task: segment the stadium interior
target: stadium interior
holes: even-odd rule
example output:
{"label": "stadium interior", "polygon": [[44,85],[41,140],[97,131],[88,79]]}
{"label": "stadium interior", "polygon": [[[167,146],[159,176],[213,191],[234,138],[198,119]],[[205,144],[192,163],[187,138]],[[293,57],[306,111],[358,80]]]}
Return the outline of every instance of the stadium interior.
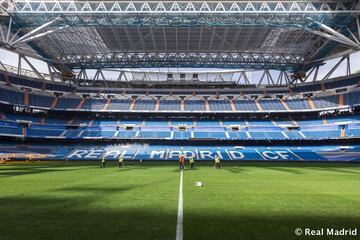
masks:
{"label": "stadium interior", "polygon": [[[191,239],[256,239],[293,239],[306,234],[305,229],[359,227],[359,206],[360,117],[360,2],[356,0],[237,0],[172,1],[154,0],[0,0],[0,180],[0,239],[71,239],[172,239],[176,228],[176,240]],[[35,232],[38,226],[46,226],[41,233]],[[58,220],[50,220],[49,216],[60,216]],[[114,230],[108,225],[119,225]]]}

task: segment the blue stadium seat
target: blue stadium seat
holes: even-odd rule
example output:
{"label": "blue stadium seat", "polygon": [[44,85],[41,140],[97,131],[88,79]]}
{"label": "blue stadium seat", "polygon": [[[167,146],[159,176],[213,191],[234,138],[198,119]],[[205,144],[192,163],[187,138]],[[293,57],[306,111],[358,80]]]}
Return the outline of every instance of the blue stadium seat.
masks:
{"label": "blue stadium seat", "polygon": [[181,101],[179,100],[161,100],[160,103],[159,110],[163,111],[167,110],[174,111],[181,111]]}
{"label": "blue stadium seat", "polygon": [[137,132],[135,131],[131,131],[121,130],[117,133],[116,137],[122,139],[130,139],[135,138]]}
{"label": "blue stadium seat", "polygon": [[110,103],[107,108],[107,110],[124,110],[122,111],[130,110],[131,102],[131,100],[127,99],[112,99],[110,102]]}
{"label": "blue stadium seat", "polygon": [[340,138],[340,132],[337,130],[313,130],[315,131],[305,130],[307,131],[302,131],[304,135],[305,135],[307,139],[333,139]]}
{"label": "blue stadium seat", "polygon": [[156,105],[156,101],[152,100],[136,100],[135,103],[133,111],[134,110],[146,110],[148,111],[155,110]]}
{"label": "blue stadium seat", "polygon": [[173,139],[189,139],[193,136],[191,136],[191,132],[189,131],[174,131]]}
{"label": "blue stadium seat", "polygon": [[226,139],[226,137],[225,132],[202,132],[194,131],[194,138],[203,139]]}
{"label": "blue stadium seat", "polygon": [[265,100],[267,99],[261,99],[263,100],[259,100],[259,104],[260,104],[263,110],[286,110],[282,103],[277,99]]}
{"label": "blue stadium seat", "polygon": [[102,99],[86,99],[81,107],[81,109],[92,110],[100,110],[104,109],[106,100]]}
{"label": "blue stadium seat", "polygon": [[204,100],[185,100],[184,103],[184,110],[187,111],[206,111],[205,102]]}
{"label": "blue stadium seat", "polygon": [[258,111],[257,105],[256,104],[254,100],[234,100],[233,102],[236,110],[239,111]]}
{"label": "blue stadium seat", "polygon": [[89,131],[87,130],[83,132],[81,136],[82,137],[87,138],[85,137],[98,138],[110,138],[114,137],[115,133],[115,130],[112,131],[108,130],[97,130]]}
{"label": "blue stadium seat", "polygon": [[284,133],[288,136],[289,139],[294,140],[300,139],[304,139],[303,136],[298,132],[300,131],[288,131]]}
{"label": "blue stadium seat", "polygon": [[8,126],[0,125],[0,135],[11,135],[9,136],[16,135],[22,135],[22,131],[21,127],[15,126]]}
{"label": "blue stadium seat", "polygon": [[32,127],[27,129],[27,136],[30,137],[57,137],[61,136],[61,134],[65,131],[62,129],[48,129]]}
{"label": "blue stadium seat", "polygon": [[316,108],[320,109],[329,108],[337,108],[339,105],[339,99],[338,95],[330,95],[332,96],[320,97],[316,97],[312,98],[313,102],[316,107]]}
{"label": "blue stadium seat", "polygon": [[229,131],[228,133],[231,140],[245,140],[249,139],[248,136],[245,131]]}
{"label": "blue stadium seat", "polygon": [[60,97],[58,100],[56,105],[55,108],[60,109],[65,109],[63,110],[70,109],[76,109],[80,102],[80,99],[76,98]]}
{"label": "blue stadium seat", "polygon": [[286,139],[284,135],[281,132],[281,131],[272,132],[268,131],[249,131],[250,135],[252,139],[261,140],[282,140]]}
{"label": "blue stadium seat", "polygon": [[19,105],[24,105],[24,93],[22,92],[18,92],[11,90],[0,88],[1,93],[0,96],[0,101],[2,101],[8,103]]}
{"label": "blue stadium seat", "polygon": [[29,105],[31,106],[42,107],[51,108],[52,100],[53,102],[54,97],[42,95],[37,94],[29,93]]}
{"label": "blue stadium seat", "polygon": [[170,138],[171,132],[169,131],[140,131],[139,136],[140,138],[151,139],[161,139]]}
{"label": "blue stadium seat", "polygon": [[208,100],[209,107],[211,111],[231,111],[231,108],[229,100]]}
{"label": "blue stadium seat", "polygon": [[291,110],[302,110],[311,109],[310,105],[309,104],[307,99],[288,99],[285,101],[288,106]]}

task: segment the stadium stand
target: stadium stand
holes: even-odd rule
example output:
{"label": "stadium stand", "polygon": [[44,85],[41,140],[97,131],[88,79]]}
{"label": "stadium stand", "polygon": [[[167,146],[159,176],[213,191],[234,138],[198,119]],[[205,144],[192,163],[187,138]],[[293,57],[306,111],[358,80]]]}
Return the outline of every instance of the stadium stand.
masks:
{"label": "stadium stand", "polygon": [[[182,111],[182,104],[180,100],[159,100],[159,101],[144,99],[139,99],[135,101],[128,99],[87,98],[83,99],[76,95],[57,97],[54,103],[55,97],[49,94],[24,91],[18,91],[14,88],[4,86],[0,86],[2,93],[0,97],[0,102],[10,105],[29,105],[35,108],[40,108],[56,110],[71,110],[78,109],[84,111],[117,111],[121,112],[126,111],[170,111],[201,112],[207,111],[216,112],[232,112],[236,111],[243,112],[255,112],[270,111],[274,112],[299,111],[317,111],[352,106],[356,106],[360,104],[359,90],[357,89],[345,93],[317,96],[309,98],[306,97],[288,98],[284,100],[264,98],[259,100],[237,99],[232,101],[214,99],[206,100],[196,100],[190,99],[184,100],[184,107]],[[234,109],[231,106],[233,103]]]}
{"label": "stadium stand", "polygon": [[[358,136],[360,125],[360,115],[347,116],[334,118],[330,117],[326,118],[326,126],[323,119],[300,119],[296,120],[296,129],[288,129],[288,126],[294,126],[293,121],[287,120],[257,120],[253,119],[225,120],[221,118],[214,119],[202,118],[196,118],[192,121],[177,119],[155,119],[152,117],[133,119],[118,118],[112,119],[80,118],[80,116],[72,119],[66,119],[47,117],[39,117],[28,114],[24,114],[6,113],[4,112],[0,121],[0,136],[14,135],[32,138],[48,138],[81,139],[87,138],[100,139],[104,138],[139,139],[166,139],[170,140],[185,139],[206,139],[229,140],[302,140],[307,139],[312,140],[341,139],[341,126],[346,126],[345,137],[349,138]],[[25,128],[27,133],[23,134],[21,122],[26,122],[29,126]],[[73,126],[78,129],[68,129],[68,126]]]}
{"label": "stadium stand", "polygon": [[[151,144],[159,142],[172,145],[196,143],[208,144],[217,143],[248,144],[255,145],[264,143],[269,144],[289,142],[293,145],[307,145],[309,141],[323,144],[327,141],[341,141],[346,140],[357,141],[360,137],[360,115],[356,112],[337,116],[337,112],[329,112],[332,114],[319,117],[319,112],[329,114],[327,111],[340,111],[344,109],[356,109],[360,103],[359,90],[356,86],[358,77],[351,78],[347,84],[337,79],[320,84],[305,84],[285,89],[217,90],[216,95],[199,89],[194,91],[178,90],[154,89],[150,91],[131,89],[124,91],[117,89],[106,89],[101,91],[115,94],[109,97],[95,90],[89,95],[91,88],[76,89],[70,86],[66,87],[62,84],[37,81],[10,76],[11,85],[7,84],[5,77],[0,74],[1,86],[0,102],[4,108],[0,115],[0,137],[7,141],[15,141],[20,138],[24,141],[40,142],[44,139],[57,141],[61,144],[88,141],[92,143],[113,141]],[[311,159],[314,154],[307,150],[298,151],[303,159]],[[16,106],[30,108],[27,112],[17,113],[10,110]],[[352,86],[347,90],[338,92],[321,90],[342,88]],[[32,108],[46,110],[38,114],[32,114]],[[268,95],[277,93],[281,94],[280,98]],[[303,92],[313,92],[309,96]],[[156,111],[164,115],[155,115]],[[308,113],[299,115],[299,111]],[[293,152],[297,150],[289,146]],[[65,112],[71,110],[71,115]],[[57,91],[56,95],[51,91]],[[270,115],[259,115],[265,113]],[[173,95],[175,91],[178,95]]]}

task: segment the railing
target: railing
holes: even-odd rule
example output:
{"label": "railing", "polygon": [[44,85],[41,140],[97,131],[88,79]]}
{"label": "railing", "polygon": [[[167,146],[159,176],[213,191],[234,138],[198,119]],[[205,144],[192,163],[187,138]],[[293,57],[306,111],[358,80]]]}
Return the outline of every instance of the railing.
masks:
{"label": "railing", "polygon": [[[41,73],[39,74],[43,77],[41,78],[40,78],[38,74],[34,71],[22,68],[18,69],[20,68],[10,65],[6,64],[2,64],[5,69],[4,70],[8,72],[24,76],[32,78],[40,79],[51,81],[51,77],[50,74]],[[2,69],[1,67],[0,69]]]}

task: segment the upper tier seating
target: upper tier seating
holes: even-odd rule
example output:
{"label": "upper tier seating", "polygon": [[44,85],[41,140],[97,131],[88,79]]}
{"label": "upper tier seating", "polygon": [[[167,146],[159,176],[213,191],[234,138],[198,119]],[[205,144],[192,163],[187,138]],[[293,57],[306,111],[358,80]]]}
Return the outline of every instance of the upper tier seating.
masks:
{"label": "upper tier seating", "polygon": [[354,91],[356,92],[350,92],[346,94],[345,93],[343,98],[344,100],[344,105],[356,106],[360,104],[360,92],[358,91]]}
{"label": "upper tier seating", "polygon": [[81,109],[92,110],[100,110],[104,109],[105,105],[105,100],[103,99],[85,99],[81,107]]}
{"label": "upper tier seating", "polygon": [[111,99],[111,100],[107,108],[107,110],[121,110],[126,111],[130,110],[131,102],[131,100],[127,99]]}
{"label": "upper tier seating", "polygon": [[76,98],[68,98],[62,97],[58,99],[56,106],[56,108],[61,109],[76,109],[80,102],[80,99]]}
{"label": "upper tier seating", "polygon": [[339,106],[339,99],[338,95],[332,95],[334,96],[318,97],[312,99],[314,104],[316,108],[320,109],[331,108],[335,108]]}
{"label": "upper tier seating", "polygon": [[274,99],[276,100],[267,100],[263,99],[265,100],[260,100],[259,102],[263,110],[286,110],[284,106],[280,101],[281,100]]}
{"label": "upper tier seating", "polygon": [[156,101],[152,100],[136,100],[135,103],[133,111],[134,110],[141,110],[150,111],[154,111],[156,106]]}
{"label": "upper tier seating", "polygon": [[212,111],[231,111],[231,108],[229,100],[208,100],[209,108]]}
{"label": "upper tier seating", "polygon": [[356,106],[360,104],[360,91],[355,91],[341,94],[322,96],[316,96],[309,98],[299,98],[291,99],[290,97],[284,100],[263,98],[258,100],[238,99],[232,101],[225,99],[215,100],[217,99],[201,100],[188,99],[183,102],[179,100],[158,100],[160,101],[140,99],[133,101],[129,99],[113,99],[87,98],[83,99],[74,97],[57,97],[31,92],[27,93],[23,90],[16,91],[10,87],[0,86],[1,93],[0,101],[6,104],[28,106],[32,107],[59,110],[69,110],[73,111],[78,108],[81,111],[98,111],[102,112],[107,111],[111,112],[120,111],[128,111],[132,110],[137,111],[170,111],[205,112],[231,112],[238,111],[243,112],[282,111],[295,110],[300,111],[305,110],[307,111],[324,110],[350,106]]}
{"label": "upper tier seating", "polygon": [[304,99],[288,99],[287,98],[286,103],[290,109],[294,110],[311,109],[311,108],[307,99],[306,98]]}
{"label": "upper tier seating", "polygon": [[254,100],[234,100],[233,102],[236,110],[241,111],[258,111],[257,105],[256,104]]}
{"label": "upper tier seating", "polygon": [[184,105],[184,110],[187,111],[206,111],[205,100],[185,100]]}
{"label": "upper tier seating", "polygon": [[20,105],[24,105],[24,93],[22,92],[17,92],[12,90],[4,89],[0,89],[1,92],[0,97],[0,101],[7,102],[5,103]]}
{"label": "upper tier seating", "polygon": [[162,100],[160,103],[159,110],[164,111],[168,110],[173,111],[181,111],[181,101],[179,100]]}
{"label": "upper tier seating", "polygon": [[51,108],[52,100],[53,102],[54,97],[43,95],[36,94],[30,93],[29,94],[29,105],[32,106],[41,106],[49,108]]}

